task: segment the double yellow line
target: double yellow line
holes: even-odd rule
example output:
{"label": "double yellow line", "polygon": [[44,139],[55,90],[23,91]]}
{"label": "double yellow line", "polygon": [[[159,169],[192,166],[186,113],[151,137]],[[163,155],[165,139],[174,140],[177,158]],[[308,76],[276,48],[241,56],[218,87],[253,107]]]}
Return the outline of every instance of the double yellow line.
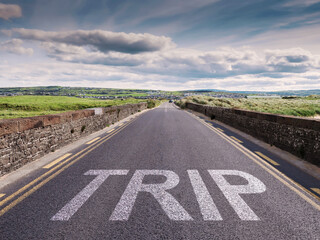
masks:
{"label": "double yellow line", "polygon": [[[35,179],[18,190],[1,201],[0,202],[0,207],[2,206],[20,194],[24,192],[25,193],[13,201],[4,208],[0,210],[0,217],[4,214],[9,210],[15,206],[41,187],[59,174],[66,169],[78,161],[83,157],[95,149],[115,135],[132,123],[138,118],[136,118],[131,121],[123,125],[119,128],[115,130],[110,134],[100,139],[84,149],[68,158],[59,164]],[[38,184],[26,192],[24,191],[37,183]],[[41,179],[42,181],[38,183]],[[64,166],[62,165],[67,164]]]}
{"label": "double yellow line", "polygon": [[[310,204],[315,208],[320,211],[320,205],[307,196],[310,195],[316,199],[320,201],[320,198],[290,178],[285,175],[274,167],[263,160],[261,158],[245,147],[238,142],[219,130],[207,123],[203,120],[201,120],[190,113],[187,113],[191,116],[210,129],[216,133],[221,137],[227,141],[236,148],[244,154],[250,159],[260,166],[269,173],[289,188]],[[300,189],[301,191],[297,190]],[[290,182],[291,184],[288,183]]]}

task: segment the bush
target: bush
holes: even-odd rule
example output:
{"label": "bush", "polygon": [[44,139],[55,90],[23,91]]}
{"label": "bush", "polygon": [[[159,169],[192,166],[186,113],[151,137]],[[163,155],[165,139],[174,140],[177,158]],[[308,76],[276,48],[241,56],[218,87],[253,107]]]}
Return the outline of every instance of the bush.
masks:
{"label": "bush", "polygon": [[175,104],[179,106],[181,109],[185,109],[186,108],[186,104],[187,100],[186,99],[182,99],[175,102]]}
{"label": "bush", "polygon": [[156,101],[152,99],[148,99],[150,100],[147,100],[147,108],[154,108],[156,105]]}

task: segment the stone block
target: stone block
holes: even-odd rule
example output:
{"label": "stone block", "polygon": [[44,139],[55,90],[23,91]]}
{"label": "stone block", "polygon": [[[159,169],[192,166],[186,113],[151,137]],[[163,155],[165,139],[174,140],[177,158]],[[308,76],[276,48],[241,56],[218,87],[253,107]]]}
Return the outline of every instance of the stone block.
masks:
{"label": "stone block", "polygon": [[187,102],[186,107],[192,110],[199,112],[204,113],[208,116],[215,115],[215,119],[230,125],[255,137],[285,150],[305,159],[306,160],[320,166],[319,142],[320,136],[320,121],[318,120],[272,114],[236,109],[232,109],[206,106]]}
{"label": "stone block", "polygon": [[[53,149],[57,149],[95,131],[102,129],[107,125],[126,117],[136,112],[140,109],[147,109],[147,103],[141,103],[139,104],[130,104],[122,106],[116,106],[102,109],[103,115],[95,115],[95,110],[85,110],[69,112],[59,114],[28,118],[4,120],[0,121],[0,176],[22,166],[27,163],[36,159],[51,151]],[[86,126],[85,132],[81,133],[81,127]],[[6,158],[9,154],[9,160]],[[73,133],[70,132],[74,129]]]}
{"label": "stone block", "polygon": [[60,124],[61,120],[61,116],[59,115],[46,115],[48,116],[44,116],[42,117],[43,125],[44,126],[48,126]]}
{"label": "stone block", "polygon": [[35,118],[23,118],[18,120],[19,128],[19,132],[22,132],[30,129],[44,127],[42,119],[38,117],[33,117]]}
{"label": "stone block", "polygon": [[18,132],[19,130],[19,125],[17,120],[1,120],[0,123],[0,136],[1,136]]}

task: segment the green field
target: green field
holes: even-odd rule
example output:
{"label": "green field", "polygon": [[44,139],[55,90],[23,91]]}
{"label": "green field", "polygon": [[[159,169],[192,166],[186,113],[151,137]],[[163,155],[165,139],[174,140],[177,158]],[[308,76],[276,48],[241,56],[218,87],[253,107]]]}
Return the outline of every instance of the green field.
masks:
{"label": "green field", "polygon": [[[145,93],[120,93],[118,94],[108,94],[107,96],[116,97],[114,96],[119,97],[128,97],[126,96],[135,97],[146,97],[149,95]],[[87,96],[106,96],[105,94],[84,94]]]}
{"label": "green field", "polygon": [[67,111],[84,109],[96,107],[108,107],[118,105],[130,104],[142,102],[146,102],[146,100],[134,99],[131,98],[123,100],[119,99],[113,100],[108,100],[88,99],[72,97],[60,96],[15,96],[11,97],[0,97],[0,119],[17,118],[24,117],[28,117],[41,115],[54,114]]}
{"label": "green field", "polygon": [[320,115],[320,96],[315,96],[303,97],[288,99],[269,99],[265,98],[259,99],[251,99],[241,98],[237,99],[231,98],[218,98],[202,96],[191,96],[186,98],[179,101],[178,104],[183,107],[186,102],[190,102],[195,103],[213,106],[231,108],[249,110],[277,114],[296,116],[305,117],[310,117]]}
{"label": "green field", "polygon": [[49,87],[27,87],[5,88],[0,88],[0,95],[3,95],[3,93],[9,93],[25,95],[37,95],[70,96],[78,96],[84,94],[90,96],[148,96],[147,92],[151,90],[128,89],[123,89],[101,88],[96,88],[74,87],[47,86]]}

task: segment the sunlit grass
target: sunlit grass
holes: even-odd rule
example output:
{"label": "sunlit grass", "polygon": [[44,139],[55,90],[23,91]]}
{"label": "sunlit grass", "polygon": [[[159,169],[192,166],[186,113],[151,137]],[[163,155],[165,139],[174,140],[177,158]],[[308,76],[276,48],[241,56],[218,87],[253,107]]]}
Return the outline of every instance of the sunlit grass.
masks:
{"label": "sunlit grass", "polygon": [[314,116],[320,114],[320,99],[317,97],[311,97],[288,99],[274,99],[270,98],[260,99],[250,99],[242,98],[238,99],[228,98],[218,98],[203,96],[191,96],[181,100],[180,103],[183,106],[185,102],[189,102],[207,105],[219,107],[224,107],[229,108],[249,110],[276,114],[289,115],[293,116],[308,117]]}
{"label": "sunlit grass", "polygon": [[74,110],[78,110],[96,107],[108,107],[117,105],[132,104],[147,101],[140,99],[130,99],[120,100],[122,99],[110,100],[86,99],[82,98],[59,96],[16,96],[12,97],[0,97],[0,119],[15,118],[36,116],[41,115],[54,114]]}

